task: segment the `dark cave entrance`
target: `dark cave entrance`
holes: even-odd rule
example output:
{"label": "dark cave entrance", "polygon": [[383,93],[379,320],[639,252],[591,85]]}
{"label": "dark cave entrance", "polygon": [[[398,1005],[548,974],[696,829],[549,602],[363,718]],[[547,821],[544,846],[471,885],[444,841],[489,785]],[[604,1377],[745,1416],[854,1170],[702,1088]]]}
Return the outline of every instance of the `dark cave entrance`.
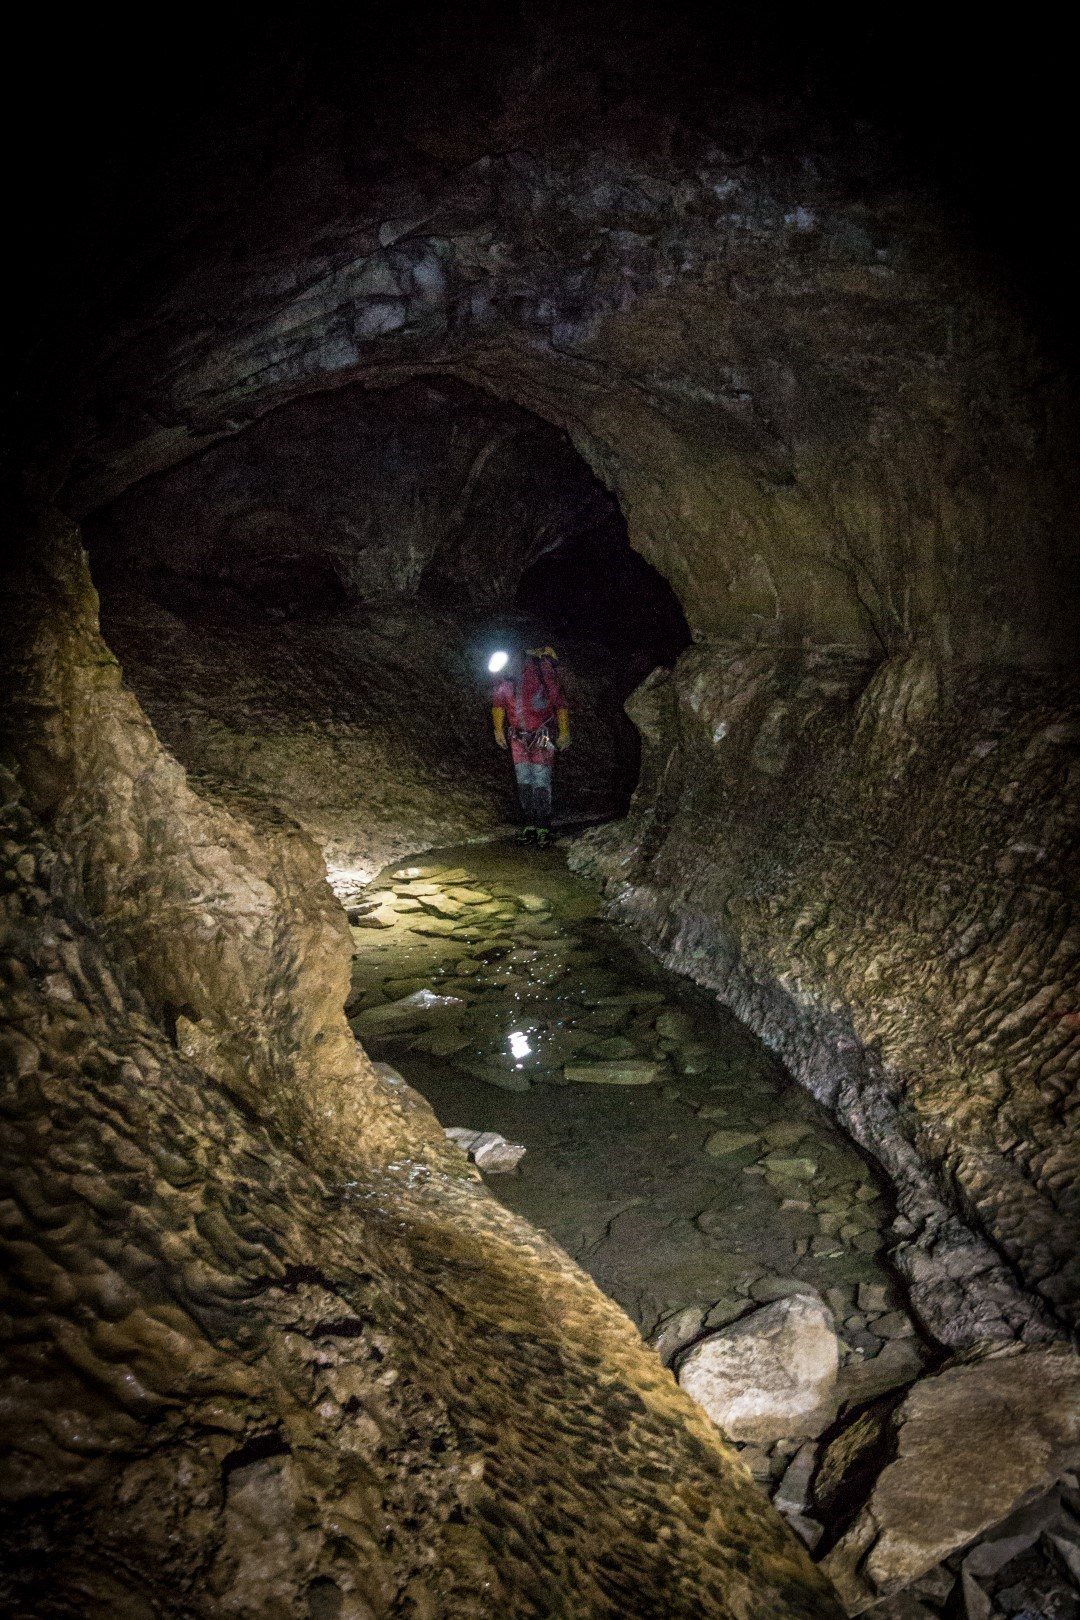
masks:
{"label": "dark cave entrance", "polygon": [[521,611],[551,625],[573,640],[595,640],[609,649],[618,666],[626,696],[656,667],[671,667],[692,639],[682,606],[670,585],[630,544],[621,512],[613,498],[610,522],[565,540],[556,550],[532,563],[522,575],[514,603]]}
{"label": "dark cave entrance", "polygon": [[[622,814],[638,778],[639,738],[622,707],[629,693],[656,665],[671,665],[691,638],[679,601],[664,578],[632,549],[622,511],[563,431],[535,414],[453,378],[422,376],[383,390],[352,385],[295,400],[172,469],[146,479],[84,522],[106,637],[161,734],[187,767],[231,799],[264,798],[310,827],[337,864],[368,866],[354,851],[369,842],[380,857],[465,836],[517,819],[517,794],[491,737],[486,651],[505,635],[556,645],[573,715],[573,745],[558,767],[559,820],[576,824]],[[350,817],[376,830],[371,841],[349,829]]]}

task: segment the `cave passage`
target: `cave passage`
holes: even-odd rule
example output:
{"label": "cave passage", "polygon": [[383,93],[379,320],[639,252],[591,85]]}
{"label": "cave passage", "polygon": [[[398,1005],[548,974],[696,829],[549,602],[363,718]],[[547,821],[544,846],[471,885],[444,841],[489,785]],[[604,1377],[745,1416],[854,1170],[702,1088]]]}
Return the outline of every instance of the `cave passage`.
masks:
{"label": "cave passage", "polygon": [[[672,1358],[698,1337],[773,1300],[804,1292],[826,1300],[839,1326],[845,1391],[852,1400],[916,1376],[926,1357],[884,1255],[892,1204],[868,1163],[748,1030],[711,997],[655,963],[601,915],[601,896],[590,882],[569,872],[560,853],[497,844],[452,849],[388,869],[350,908],[355,949],[350,1017],[359,1040],[427,1098],[444,1127],[496,1132],[527,1151],[515,1171],[490,1178],[491,1191],[558,1241]],[[783,1438],[748,1460],[775,1485],[798,1441]]]}
{"label": "cave passage", "polygon": [[319,840],[332,870],[373,874],[393,855],[504,826],[517,816],[516,796],[489,732],[487,654],[502,642],[555,644],[574,717],[574,746],[563,763],[556,817],[565,824],[603,820],[624,811],[639,774],[639,737],[621,707],[629,693],[656,666],[671,666],[691,639],[685,616],[671,585],[631,547],[622,510],[562,431],[534,414],[456,380],[418,378],[391,389],[348,386],[294,402],[165,473],[144,480],[87,521],[86,534],[106,638],[161,735],[203,786],[228,803],[294,817]]}

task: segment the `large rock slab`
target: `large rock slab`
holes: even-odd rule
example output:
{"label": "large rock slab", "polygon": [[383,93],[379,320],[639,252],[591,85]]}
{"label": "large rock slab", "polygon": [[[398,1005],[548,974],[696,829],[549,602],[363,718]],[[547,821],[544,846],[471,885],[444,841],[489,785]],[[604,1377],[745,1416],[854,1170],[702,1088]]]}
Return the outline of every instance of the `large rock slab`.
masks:
{"label": "large rock slab", "polygon": [[890,1418],[892,1460],[878,1476],[849,1530],[823,1561],[850,1614],[856,1615],[911,1584],[955,1551],[996,1526],[1028,1498],[1044,1491],[1080,1460],[1080,1359],[1066,1347],[1013,1348],[953,1366],[916,1384]]}
{"label": "large rock slab", "polygon": [[465,1005],[458,997],[441,995],[425,988],[394,1001],[362,1011],[354,1021],[354,1027],[362,1038],[401,1033],[426,1027],[432,1015]]}
{"label": "large rock slab", "polygon": [[831,1313],[821,1301],[806,1295],[793,1295],[777,1301],[702,1341],[690,1351],[679,1370],[679,1384],[696,1400],[731,1440],[768,1445],[781,1438],[810,1437],[820,1434],[835,1414],[839,1348]]}

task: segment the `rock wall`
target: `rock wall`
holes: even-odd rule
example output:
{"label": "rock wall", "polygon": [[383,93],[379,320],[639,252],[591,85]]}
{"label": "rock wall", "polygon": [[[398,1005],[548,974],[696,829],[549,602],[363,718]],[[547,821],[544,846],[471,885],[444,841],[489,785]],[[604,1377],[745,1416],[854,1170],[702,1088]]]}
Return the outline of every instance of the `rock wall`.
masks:
{"label": "rock wall", "polygon": [[1072,867],[1076,823],[1075,696],[1064,679],[942,667],[921,654],[874,664],[844,650],[772,652],[715,644],[692,648],[670,676],[656,674],[630,700],[647,752],[629,819],[585,836],[571,858],[605,878],[613,903],[670,963],[717,990],[887,1169],[899,1195],[896,1254],[928,1331],[952,1347],[994,1335],[1041,1335],[1050,1319],[1076,1326],[1080,1284],[1076,1256],[1080,1151],[1075,1084],[1080,1026],[1075,1007],[1078,936]]}
{"label": "rock wall", "polygon": [[579,533],[621,531],[617,508],[564,436],[537,417],[449,379],[430,378],[379,391],[349,388],[296,401],[163,475],[135,485],[85,527],[98,584],[141,590],[168,607],[183,605],[243,609],[275,621],[306,610],[424,595],[436,602],[480,611],[509,609],[525,568]]}
{"label": "rock wall", "polygon": [[[946,659],[1031,663],[1068,655],[1075,579],[1065,544],[1077,510],[1069,450],[1076,412],[1072,392],[981,259],[875,141],[802,143],[781,157],[766,135],[707,139],[698,131],[646,150],[611,129],[577,145],[550,122],[522,131],[497,125],[481,133],[492,145],[463,163],[394,172],[370,193],[345,180],[333,137],[294,153],[289,169],[250,175],[251,199],[205,243],[197,223],[140,311],[88,365],[78,460],[65,498],[82,512],[297,396],[359,380],[386,385],[418,371],[451,373],[538,412],[567,431],[595,471],[617,493],[635,545],[671,582],[701,636],[851,645],[878,654],[924,643]],[[281,207],[310,180],[307,209]]]}
{"label": "rock wall", "polygon": [[110,930],[87,919],[76,872],[43,834],[4,771],[2,931],[6,1021],[2,1039],[5,1440],[0,1591],[7,1614],[431,1616],[532,1615],[838,1616],[825,1583],[712,1429],[622,1316],[565,1256],[486,1196],[467,1167],[440,1169],[425,1104],[402,1097],[426,1159],[402,1163],[408,1130],[397,1130],[399,1159],[383,1176],[319,1172],[276,1129],[253,1121],[191,1056],[173,1046],[110,948]]}
{"label": "rock wall", "polygon": [[257,824],[196,795],[139,710],[95,630],[94,597],[72,526],[52,516],[16,555],[11,597],[20,607],[7,650],[4,798],[3,1162],[8,1437],[2,1590],[11,1613],[239,1614],[442,1615],[565,1613],[824,1617],[839,1613],[825,1583],[715,1434],[621,1314],[564,1255],[489,1199],[420,1098],[367,1062],[345,1025],[348,933],[313,845],[291,825]]}
{"label": "rock wall", "polygon": [[410,1120],[352,1041],[341,1012],[349,988],[349,936],[344,914],[333,904],[319,849],[297,826],[257,804],[245,819],[193,793],[181,766],[163,749],[96,630],[96,602],[76,530],[56,513],[42,519],[15,553],[9,599],[15,604],[5,656],[4,752],[22,780],[28,799],[74,867],[86,905],[160,1021],[175,1030],[179,1046],[264,1120],[272,1120],[288,1140],[301,1140],[314,1159],[348,1163],[383,1162],[401,1149],[439,1152],[435,1122]]}

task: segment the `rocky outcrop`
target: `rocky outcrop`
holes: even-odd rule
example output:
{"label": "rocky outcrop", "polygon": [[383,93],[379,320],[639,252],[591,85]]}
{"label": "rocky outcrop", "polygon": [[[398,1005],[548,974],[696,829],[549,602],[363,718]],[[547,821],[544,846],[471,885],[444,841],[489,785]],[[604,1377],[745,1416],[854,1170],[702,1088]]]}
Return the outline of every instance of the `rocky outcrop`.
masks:
{"label": "rocky outcrop", "polygon": [[[746,1476],[615,1306],[555,1247],[482,1193],[456,1146],[410,1155],[400,1129],[396,1161],[379,1174],[323,1157],[322,1175],[287,1139],[267,1108],[268,1129],[168,1038],[110,946],[111,929],[86,917],[77,873],[39,829],[4,771],[2,935],[6,1022],[2,1040],[5,1442],[2,1602],[8,1614],[68,1613],[426,1615],[573,1613],[835,1618],[836,1601]],[[427,1109],[415,1107],[414,1143],[441,1137]]]}
{"label": "rocky outcrop", "polygon": [[1067,1350],[1048,1348],[998,1351],[994,1356],[961,1363],[917,1383],[899,1405],[865,1413],[859,1420],[860,1445],[841,1435],[826,1453],[821,1469],[837,1499],[852,1491],[862,1456],[872,1447],[887,1461],[852,1524],[823,1561],[839,1590],[849,1614],[858,1614],[919,1580],[953,1553],[991,1531],[1018,1509],[1043,1495],[1080,1460],[1080,1360]]}
{"label": "rocky outcrop", "polygon": [[839,1346],[830,1311],[817,1299],[795,1293],[743,1318],[721,1332],[701,1339],[688,1353],[679,1366],[679,1384],[700,1403],[726,1435],[733,1440],[769,1445],[780,1439],[819,1435],[836,1413]]}
{"label": "rocky outcrop", "polygon": [[628,821],[588,835],[572,859],[605,876],[617,912],[641,928],[668,962],[717,990],[887,1169],[900,1197],[896,1254],[925,1325],[944,1343],[1041,1333],[1048,1316],[1077,1321],[1078,1141],[1075,1110],[1077,932],[1068,868],[1075,809],[1068,750],[1076,735],[1070,689],[1054,676],[1020,678],[938,665],[919,655],[874,666],[844,651],[783,654],[704,644],[685,654],[673,676],[651,679],[630,704],[646,747],[641,784]]}

